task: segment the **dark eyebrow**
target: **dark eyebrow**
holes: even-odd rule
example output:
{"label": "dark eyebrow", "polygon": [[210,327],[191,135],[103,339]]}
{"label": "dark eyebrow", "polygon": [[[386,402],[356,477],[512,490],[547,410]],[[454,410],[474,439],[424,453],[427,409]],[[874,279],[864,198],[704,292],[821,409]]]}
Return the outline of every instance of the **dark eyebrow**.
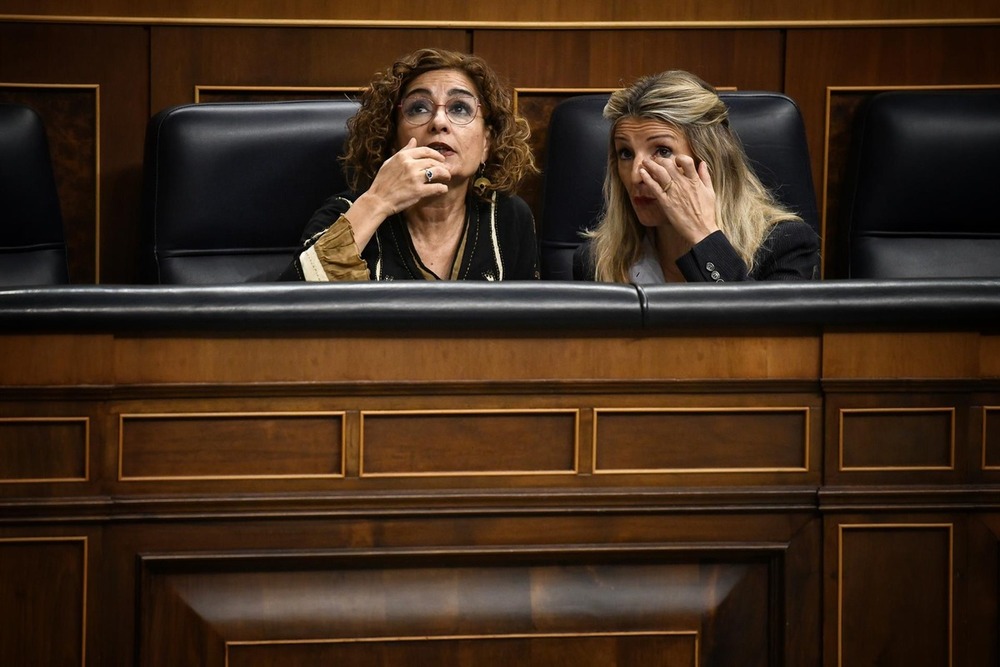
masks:
{"label": "dark eyebrow", "polygon": [[[471,97],[477,97],[472,92],[464,88],[453,88],[447,91],[448,96],[451,97],[458,95],[467,95]],[[432,97],[432,94],[430,90],[425,88],[419,88],[408,91],[403,97],[408,97],[415,94],[420,94],[428,97]]]}

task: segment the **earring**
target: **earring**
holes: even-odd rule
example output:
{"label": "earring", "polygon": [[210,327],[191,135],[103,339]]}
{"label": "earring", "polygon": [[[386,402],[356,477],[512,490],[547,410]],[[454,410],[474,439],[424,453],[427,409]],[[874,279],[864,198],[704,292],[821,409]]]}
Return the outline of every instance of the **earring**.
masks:
{"label": "earring", "polygon": [[472,186],[476,194],[481,197],[485,195],[486,191],[491,188],[493,184],[485,174],[485,163],[482,162]]}

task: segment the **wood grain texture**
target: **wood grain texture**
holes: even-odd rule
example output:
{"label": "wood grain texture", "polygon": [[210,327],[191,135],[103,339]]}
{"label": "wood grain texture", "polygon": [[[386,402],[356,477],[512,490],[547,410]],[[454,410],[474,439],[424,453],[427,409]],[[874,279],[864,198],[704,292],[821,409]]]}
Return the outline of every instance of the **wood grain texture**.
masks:
{"label": "wood grain texture", "polygon": [[64,667],[79,667],[86,664],[86,639],[87,543],[85,538],[37,537],[8,538],[0,534],[0,613],[5,627],[0,636],[0,665],[50,665]]}
{"label": "wood grain texture", "polygon": [[255,87],[278,86],[324,86],[347,87],[366,86],[376,72],[387,69],[397,57],[422,47],[436,47],[460,51],[471,51],[471,43],[467,32],[459,30],[341,29],[305,29],[157,27],[151,29],[151,92],[149,113],[154,113],[169,106],[194,102],[195,86],[237,86],[251,90]]}
{"label": "wood grain texture", "polygon": [[758,0],[749,4],[733,0],[703,3],[688,0],[667,4],[646,0],[630,3],[607,3],[591,0],[569,4],[551,0],[519,4],[489,3],[468,4],[458,0],[426,1],[389,0],[373,5],[361,4],[338,0],[329,3],[255,0],[215,0],[203,3],[178,3],[167,0],[145,0],[137,4],[126,0],[98,0],[83,7],[71,0],[9,0],[4,7],[7,13],[31,16],[141,16],[154,18],[325,21],[361,20],[366,21],[388,20],[438,22],[472,21],[509,22],[704,21],[743,22],[747,21],[914,20],[944,18],[997,17],[996,6],[987,0],[964,0],[946,5],[928,0],[889,5],[875,0],[852,0],[848,2],[825,0],[804,4],[789,0]]}

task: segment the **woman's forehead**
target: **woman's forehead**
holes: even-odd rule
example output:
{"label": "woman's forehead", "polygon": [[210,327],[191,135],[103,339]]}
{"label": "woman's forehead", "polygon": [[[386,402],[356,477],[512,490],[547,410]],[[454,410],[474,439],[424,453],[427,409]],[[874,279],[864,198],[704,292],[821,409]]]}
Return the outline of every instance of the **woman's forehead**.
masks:
{"label": "woman's forehead", "polygon": [[408,83],[404,90],[404,95],[408,95],[416,91],[422,91],[434,94],[452,95],[463,92],[478,96],[479,92],[475,84],[467,74],[460,70],[448,68],[434,70],[420,74]]}

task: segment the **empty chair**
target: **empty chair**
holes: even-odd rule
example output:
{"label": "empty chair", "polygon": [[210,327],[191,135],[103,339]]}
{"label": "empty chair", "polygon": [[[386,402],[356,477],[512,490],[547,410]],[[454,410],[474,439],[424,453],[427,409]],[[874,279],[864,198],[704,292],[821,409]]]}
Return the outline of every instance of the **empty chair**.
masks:
{"label": "empty chair", "polygon": [[861,113],[855,137],[854,153],[846,179],[844,205],[849,240],[848,277],[876,279],[957,277],[1000,277],[1000,216],[995,201],[1000,172],[1000,91],[951,91],[897,91],[875,94]]}
{"label": "empty chair", "polygon": [[0,231],[0,286],[19,286],[63,284],[68,282],[67,256],[60,205],[53,172],[45,128],[39,114],[29,107],[17,104],[0,104]]}
{"label": "empty chair", "polygon": [[[581,242],[580,232],[595,225],[603,207],[602,187],[607,164],[610,124],[601,116],[608,94],[574,96],[557,105],[550,118],[546,160],[541,221],[540,260],[542,277],[552,279],[572,279],[572,255]],[[798,106],[786,96],[776,92],[720,92],[729,110],[730,125],[740,138],[757,176],[783,204],[798,214],[819,233],[819,219],[804,128]]]}
{"label": "empty chair", "polygon": [[148,123],[144,162],[143,210],[144,280],[168,284],[215,284],[274,280],[292,260],[300,245],[300,237],[313,212],[331,195],[347,188],[339,160],[346,135],[346,121],[357,111],[358,103],[347,100],[193,104],[164,109]]}

